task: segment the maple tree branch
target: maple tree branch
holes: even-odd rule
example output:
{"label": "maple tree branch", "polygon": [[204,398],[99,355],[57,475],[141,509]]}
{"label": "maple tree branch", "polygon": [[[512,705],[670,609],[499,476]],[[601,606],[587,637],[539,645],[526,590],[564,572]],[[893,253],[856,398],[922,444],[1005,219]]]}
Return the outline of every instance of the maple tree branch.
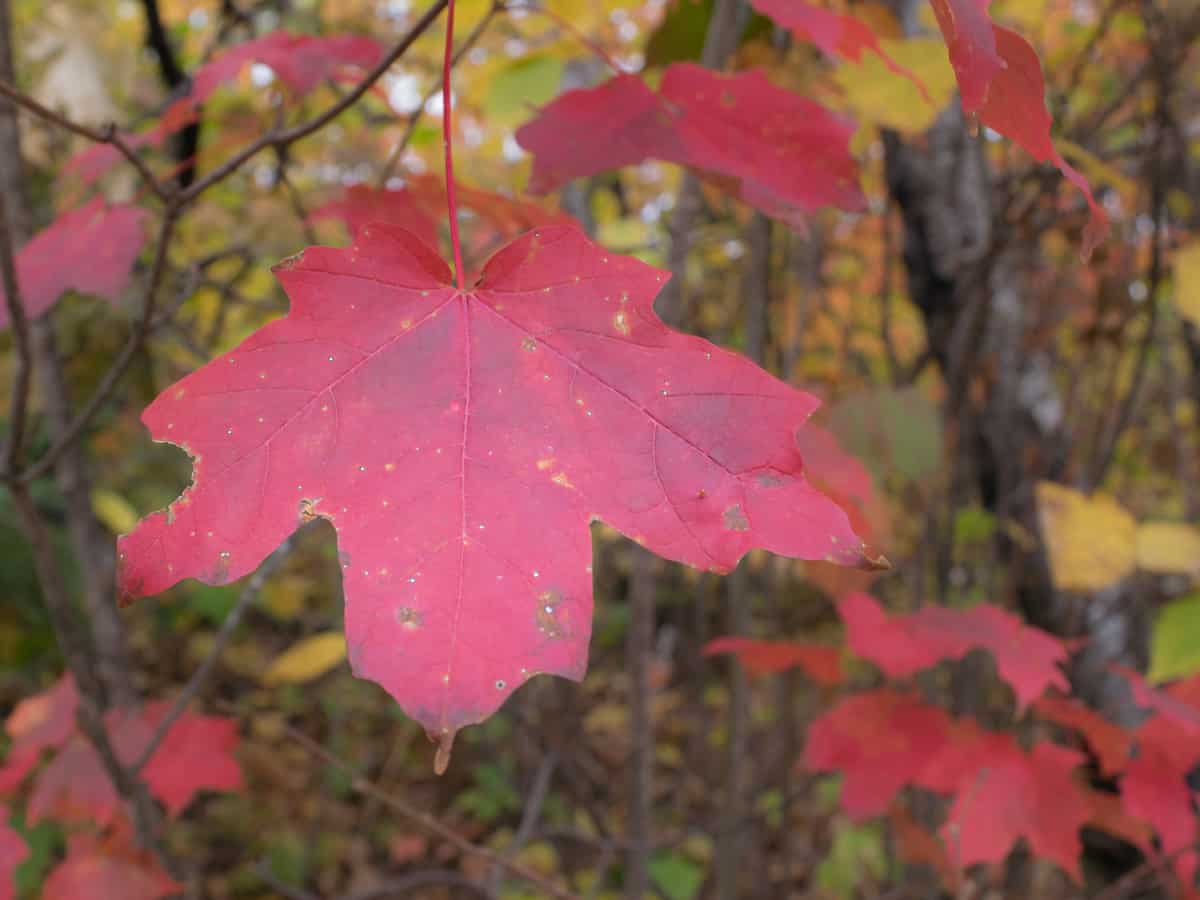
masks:
{"label": "maple tree branch", "polygon": [[498,866],[516,877],[535,885],[546,894],[559,900],[580,900],[576,894],[514,860],[509,859],[487,848],[475,844],[463,837],[430,814],[379,789],[347,763],[289,724],[283,723],[288,734],[315,757],[349,776],[352,790],[385,806],[442,840],[452,845],[463,854],[474,856],[494,866]]}
{"label": "maple tree branch", "polygon": [[78,123],[38,102],[4,80],[0,80],[0,94],[8,98],[15,104],[40,118],[65,130],[97,143],[108,144],[116,148],[121,154],[136,170],[143,181],[158,198],[165,202],[169,199],[169,192],[148,168],[146,164],[124,139],[115,125],[110,123],[100,130]]}
{"label": "maple tree branch", "polygon": [[287,129],[271,130],[182,191],[179,197],[181,205],[187,205],[208,189],[231,175],[257,154],[268,147],[283,148],[323,128],[356,103],[387,71],[431,26],[448,4],[449,0],[435,0],[430,7],[391,51],[346,94],[314,118]]}
{"label": "maple tree branch", "polygon": [[17,359],[9,419],[10,432],[4,458],[3,476],[8,477],[16,471],[21,458],[34,363],[28,319],[21,301],[15,261],[14,243],[6,201],[0,197],[0,273],[5,302],[14,338]]}

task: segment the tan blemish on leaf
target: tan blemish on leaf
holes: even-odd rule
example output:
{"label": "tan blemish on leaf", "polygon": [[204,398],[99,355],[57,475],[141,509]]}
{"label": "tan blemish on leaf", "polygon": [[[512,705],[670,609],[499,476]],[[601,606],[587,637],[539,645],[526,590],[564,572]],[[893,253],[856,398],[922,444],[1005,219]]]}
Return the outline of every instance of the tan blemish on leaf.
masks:
{"label": "tan blemish on leaf", "polygon": [[723,524],[726,529],[732,531],[745,531],[749,530],[749,523],[739,504],[735,504],[725,510],[723,516]]}
{"label": "tan blemish on leaf", "polygon": [[317,518],[329,518],[326,514],[319,512],[316,508],[322,498],[318,497],[312,498],[303,498],[299,501],[298,510],[298,518],[301,523],[305,523],[310,522]]}
{"label": "tan blemish on leaf", "polygon": [[627,315],[623,310],[614,315],[613,320],[613,325],[614,329],[623,335],[627,336],[631,333]]}
{"label": "tan blemish on leaf", "polygon": [[537,348],[537,341],[531,336],[526,335],[521,342],[522,349],[528,352],[534,352]]}
{"label": "tan blemish on leaf", "polygon": [[539,471],[545,471],[551,468],[554,464],[556,458],[548,457],[539,460],[535,463]]}
{"label": "tan blemish on leaf", "polygon": [[574,485],[570,481],[566,473],[560,471],[553,476],[551,480],[556,485],[570,489],[574,489]]}
{"label": "tan blemish on leaf", "polygon": [[555,590],[548,590],[539,595],[535,619],[538,629],[550,639],[554,640],[562,637],[565,632],[564,625],[556,618],[556,610],[562,598],[560,593]]}
{"label": "tan blemish on leaf", "polygon": [[274,271],[285,271],[293,268],[301,262],[304,257],[304,251],[285,258],[272,267]]}

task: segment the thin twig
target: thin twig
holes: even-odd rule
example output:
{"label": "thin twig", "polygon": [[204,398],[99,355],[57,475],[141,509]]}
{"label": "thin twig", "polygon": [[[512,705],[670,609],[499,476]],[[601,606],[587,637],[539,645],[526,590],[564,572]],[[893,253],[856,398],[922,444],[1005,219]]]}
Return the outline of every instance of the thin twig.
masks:
{"label": "thin twig", "polygon": [[[528,793],[520,823],[511,841],[505,848],[502,854],[505,858],[511,860],[532,837],[537,826],[550,784],[558,763],[557,752],[551,751],[543,756]],[[489,891],[495,891],[499,888],[500,867],[493,867],[486,881],[486,886]]]}
{"label": "thin twig", "polygon": [[474,856],[536,886],[548,895],[563,900],[579,900],[577,895],[516,861],[509,860],[487,848],[479,846],[464,838],[431,815],[398,798],[381,791],[352,767],[301,732],[285,723],[287,733],[314,756],[350,776],[352,789],[362,795],[373,799],[450,844],[462,853]]}
{"label": "thin twig", "polygon": [[128,768],[133,775],[139,773],[153,756],[169,730],[200,692],[229,641],[241,622],[245,612],[260,593],[266,581],[290,554],[300,536],[311,525],[306,525],[286,539],[259,567],[245,585],[237,601],[223,622],[206,657],[194,672],[166,715],[160,720],[145,747],[137,758]]}
{"label": "thin twig", "polygon": [[168,189],[157,179],[137,153],[127,143],[114,124],[110,124],[100,129],[90,127],[74,121],[43,105],[5,81],[0,80],[0,93],[22,108],[51,124],[97,143],[112,145],[134,167],[146,185],[160,200],[166,202],[171,198]]}
{"label": "thin twig", "polygon": [[0,273],[5,302],[13,334],[17,360],[9,420],[10,432],[2,471],[7,474],[15,472],[19,464],[23,448],[26,419],[34,362],[31,344],[29,324],[21,299],[15,261],[14,242],[10,227],[6,200],[0,196]]}

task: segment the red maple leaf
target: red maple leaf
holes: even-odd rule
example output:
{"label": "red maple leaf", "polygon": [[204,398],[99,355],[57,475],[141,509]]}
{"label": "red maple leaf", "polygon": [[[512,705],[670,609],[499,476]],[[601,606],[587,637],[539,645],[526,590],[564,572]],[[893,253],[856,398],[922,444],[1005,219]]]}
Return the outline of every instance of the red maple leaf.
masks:
{"label": "red maple leaf", "polygon": [[986,649],[993,655],[1000,676],[1013,687],[1019,707],[1023,708],[1052,685],[1067,692],[1069,685],[1058,664],[1066,660],[1067,653],[1061,642],[1041,630],[1025,625],[1016,615],[984,603],[963,611],[930,605],[908,615],[889,616],[871,596],[856,592],[839,601],[838,610],[846,624],[848,645],[854,653],[873,662],[891,677],[907,677],[944,659],[958,659],[977,647]]}
{"label": "red maple leaf", "polygon": [[[139,132],[121,135],[129,149],[137,150],[148,146],[161,147],[168,138],[198,118],[198,108],[191,98],[184,97],[171,104],[155,124]],[[100,178],[123,159],[121,152],[111,143],[90,145],[70,158],[63,168],[64,173],[80,178],[84,185],[88,185]]]}
{"label": "red maple leaf", "polygon": [[910,71],[896,63],[881,46],[875,34],[865,22],[850,15],[835,12],[798,0],[750,0],[753,7],[802,39],[810,41],[831,57],[839,56],[858,62],[866,51],[874,53],[895,73],[911,80],[929,99],[923,83]]}
{"label": "red maple leaf", "polygon": [[[128,285],[133,264],[141,250],[145,237],[142,226],[145,211],[136,206],[122,205],[106,206],[102,198],[98,196],[83,206],[62,214],[21,248],[16,259],[18,283],[26,315],[32,318],[43,314],[65,291],[74,290],[116,301]],[[0,329],[8,328],[9,320],[0,287]]]}
{"label": "red maple leaf", "polygon": [[0,796],[16,789],[36,765],[44,750],[62,746],[76,731],[75,714],[78,696],[73,678],[67,673],[47,690],[21,700],[15,707],[5,723],[5,730],[12,742],[4,764],[0,769]]}
{"label": "red maple leaf", "polygon": [[1043,718],[1078,732],[1085,740],[1096,756],[1102,773],[1111,777],[1123,771],[1130,758],[1132,746],[1131,736],[1128,731],[1107,719],[1075,698],[1052,695],[1039,697],[1033,704],[1033,709]]}
{"label": "red maple leaf", "polygon": [[1173,857],[1174,868],[1184,885],[1191,885],[1200,862],[1194,849],[1197,839],[1197,822],[1192,793],[1187,781],[1188,774],[1200,759],[1200,746],[1194,732],[1167,717],[1157,716],[1144,723],[1134,732],[1139,751],[1129,764],[1121,781],[1121,797],[1124,808],[1131,815],[1150,823],[1159,835],[1162,852]]}
{"label": "red maple leaf", "polygon": [[310,214],[310,218],[315,221],[330,218],[342,221],[353,237],[371,221],[404,227],[430,246],[437,246],[439,242],[438,222],[430,214],[425,203],[406,187],[379,189],[363,184],[348,187],[338,199],[325,203]]}
{"label": "red maple leaf", "polygon": [[235,79],[245,66],[256,62],[270,67],[277,77],[298,97],[303,96],[347,66],[369,69],[377,64],[384,54],[383,46],[373,38],[363,35],[309,36],[278,30],[238,44],[220,53],[194,73],[190,97],[197,103],[204,103],[218,87]]}
{"label": "red maple leaf", "polygon": [[853,695],[816,719],[809,727],[803,759],[805,768],[821,771],[836,770],[842,774],[841,807],[848,816],[859,820],[883,814],[901,788],[916,781],[952,738],[954,724],[944,711],[908,694],[885,688]]}
{"label": "red maple leaf", "polygon": [[954,800],[947,819],[940,832],[951,859],[961,867],[984,862],[1002,862],[1020,837],[1025,839],[1034,854],[1052,861],[1082,884],[1079,856],[1083,848],[1079,830],[1092,817],[1092,807],[1082,788],[1075,781],[1071,773],[1085,761],[1081,753],[1042,741],[1026,752],[1008,733],[979,732],[974,741],[961,736],[944,750],[943,758],[929,768],[931,773],[943,767],[966,772],[953,786]]}
{"label": "red maple leaf", "polygon": [[5,804],[0,804],[0,900],[12,900],[15,896],[15,871],[29,854],[29,848],[19,834],[8,824],[9,812]]}
{"label": "red maple leaf", "polygon": [[72,835],[66,857],[48,876],[42,890],[42,900],[80,900],[84,898],[102,898],[110,900],[152,900],[178,893],[184,887],[168,876],[147,853],[138,851],[124,828],[119,828],[115,834],[103,840],[83,835]]}
{"label": "red maple leaf", "polygon": [[864,199],[856,184],[857,166],[848,149],[853,126],[813,101],[773,85],[760,70],[726,75],[687,62],[668,66],[657,94],[633,75],[620,75],[594,88],[569,91],[542,109],[538,117],[522,126],[515,137],[534,157],[529,189],[536,194],[552,190],[571,178],[585,176],[654,158],[693,167],[720,179],[731,180],[740,199],[771,216],[798,225],[806,213],[828,204],[851,210],[862,208]]}
{"label": "red maple leaf", "polygon": [[663,326],[651,305],[667,274],[592,244],[578,229],[566,226],[528,233],[493,256],[473,290],[456,291],[447,266],[429,247],[401,228],[368,226],[349,249],[312,248],[276,270],[292,301],[292,311],[162,394],[142,416],[154,437],[184,447],[194,458],[194,482],[170,509],[152,515],[119,542],[120,586],[124,599],[160,592],[185,577],[221,584],[249,573],[301,522],[320,515],[336,527],[343,568],[348,652],[355,672],[380,684],[447,746],[457,728],[487,718],[523,680],[541,671],[579,679],[584,671],[592,608],[589,520],[601,519],[665,557],[724,573],[755,545],[791,556],[864,564],[866,557],[842,510],[807,485],[793,436],[816,402],[737,355]]}
{"label": "red maple leaf", "polygon": [[841,683],[843,679],[840,652],[837,648],[818,644],[781,640],[761,640],[732,636],[716,638],[706,644],[703,650],[705,656],[724,654],[733,654],[751,674],[762,675],[780,672],[799,667],[811,679],[818,684],[833,686]]}

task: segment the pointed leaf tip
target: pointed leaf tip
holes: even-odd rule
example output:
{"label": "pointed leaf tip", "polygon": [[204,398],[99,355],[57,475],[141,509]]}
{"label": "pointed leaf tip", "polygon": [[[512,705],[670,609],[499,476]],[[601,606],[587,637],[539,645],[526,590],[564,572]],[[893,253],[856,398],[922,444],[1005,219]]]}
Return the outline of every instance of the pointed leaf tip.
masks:
{"label": "pointed leaf tip", "polygon": [[435,756],[434,765],[435,775],[442,776],[447,770],[450,762],[453,745],[457,730],[445,730],[436,737],[430,734],[430,739],[435,741],[438,745]]}

